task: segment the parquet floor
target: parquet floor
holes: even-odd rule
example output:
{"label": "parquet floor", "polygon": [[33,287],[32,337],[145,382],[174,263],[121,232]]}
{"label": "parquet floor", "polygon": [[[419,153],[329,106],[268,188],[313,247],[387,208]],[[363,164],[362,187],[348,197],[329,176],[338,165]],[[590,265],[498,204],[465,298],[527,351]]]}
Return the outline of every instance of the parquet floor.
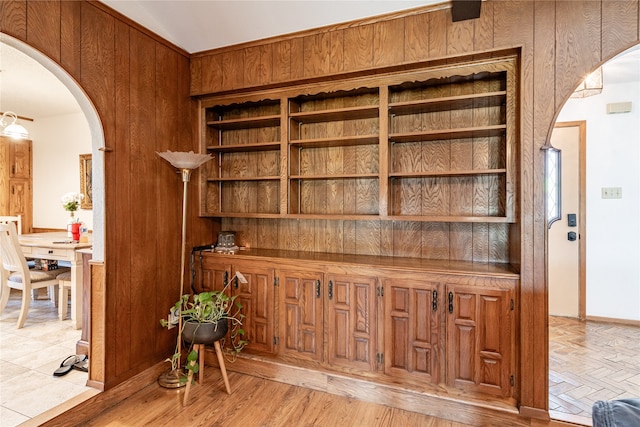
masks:
{"label": "parquet floor", "polygon": [[608,323],[589,321],[560,317],[549,317],[549,405],[551,412],[560,418],[580,417],[584,417],[585,424],[591,424],[591,407],[596,400],[611,400],[629,397],[640,397],[640,327]]}

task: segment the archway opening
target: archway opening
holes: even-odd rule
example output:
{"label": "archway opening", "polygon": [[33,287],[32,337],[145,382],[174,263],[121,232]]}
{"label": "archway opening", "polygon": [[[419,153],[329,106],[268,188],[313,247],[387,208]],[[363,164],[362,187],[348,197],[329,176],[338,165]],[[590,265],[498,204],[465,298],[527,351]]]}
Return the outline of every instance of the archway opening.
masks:
{"label": "archway opening", "polygon": [[[599,400],[613,400],[638,394],[637,384],[627,381],[638,373],[626,374],[629,367],[623,360],[640,357],[640,350],[636,344],[640,336],[640,271],[636,266],[640,251],[640,230],[637,226],[637,219],[640,215],[640,151],[636,142],[640,137],[640,115],[635,110],[640,103],[640,45],[635,45],[603,64],[604,85],[600,94],[582,98],[568,99],[559,113],[551,141],[554,147],[564,144],[563,155],[571,157],[562,159],[562,175],[568,174],[571,164],[578,165],[572,175],[574,179],[584,181],[584,190],[574,190],[569,196],[576,200],[573,210],[563,204],[562,218],[552,225],[547,238],[549,314],[549,406],[552,418],[590,425],[592,404]],[[550,236],[559,226],[561,242],[554,243]],[[562,180],[563,193],[569,192],[569,186]],[[582,149],[583,162],[575,158]],[[584,123],[583,136],[578,129],[580,123]],[[561,278],[555,277],[554,269],[562,274]],[[569,214],[575,214],[572,226]],[[573,230],[575,240],[569,241]],[[615,387],[610,381],[616,376]],[[564,245],[561,250],[553,244]]]}

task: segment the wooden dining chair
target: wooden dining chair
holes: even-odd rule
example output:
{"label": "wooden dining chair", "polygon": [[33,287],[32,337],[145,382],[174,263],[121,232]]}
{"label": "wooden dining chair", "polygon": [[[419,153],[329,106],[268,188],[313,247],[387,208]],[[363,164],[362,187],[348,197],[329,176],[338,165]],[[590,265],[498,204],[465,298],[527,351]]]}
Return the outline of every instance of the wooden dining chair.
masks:
{"label": "wooden dining chair", "polygon": [[22,234],[22,226],[21,215],[17,215],[15,216],[0,216],[0,223],[4,224],[11,223],[15,223],[16,225],[17,230],[17,234],[20,235]]}
{"label": "wooden dining chair", "polygon": [[18,329],[23,327],[26,319],[30,304],[32,290],[48,287],[51,295],[55,294],[55,289],[58,285],[57,275],[65,271],[60,269],[50,271],[29,269],[24,255],[21,249],[17,235],[15,224],[11,223],[5,224],[0,223],[0,272],[0,316],[4,311],[9,299],[11,289],[16,289],[22,291],[22,302],[17,324]]}

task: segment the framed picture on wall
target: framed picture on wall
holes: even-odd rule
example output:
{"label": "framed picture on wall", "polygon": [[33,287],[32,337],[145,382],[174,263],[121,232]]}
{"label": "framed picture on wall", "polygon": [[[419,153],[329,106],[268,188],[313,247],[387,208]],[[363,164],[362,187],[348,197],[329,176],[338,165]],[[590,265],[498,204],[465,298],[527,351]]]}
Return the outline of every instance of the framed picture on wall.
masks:
{"label": "framed picture on wall", "polygon": [[80,162],[80,193],[84,196],[81,202],[80,207],[82,209],[92,209],[92,154],[79,154]]}

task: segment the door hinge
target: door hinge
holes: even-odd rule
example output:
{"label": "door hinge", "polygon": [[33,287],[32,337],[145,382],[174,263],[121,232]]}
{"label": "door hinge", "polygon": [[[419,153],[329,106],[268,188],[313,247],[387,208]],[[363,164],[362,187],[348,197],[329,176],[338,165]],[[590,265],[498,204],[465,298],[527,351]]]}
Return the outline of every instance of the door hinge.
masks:
{"label": "door hinge", "polygon": [[377,289],[377,296],[379,297],[383,297],[384,295],[384,288],[382,286],[378,286]]}
{"label": "door hinge", "polygon": [[279,277],[275,276],[277,277],[274,277],[274,286],[277,286],[275,287],[279,286]]}
{"label": "door hinge", "polygon": [[432,292],[432,311],[435,312],[437,311],[438,303],[438,294],[437,290],[434,289]]}
{"label": "door hinge", "polygon": [[514,375],[511,375],[510,378],[510,385],[513,387],[515,384],[515,379]]}
{"label": "door hinge", "polygon": [[511,299],[510,302],[510,310],[513,311],[515,307],[515,304],[514,299]]}
{"label": "door hinge", "polygon": [[377,353],[376,357],[378,365],[379,364],[383,364],[384,362],[384,354],[382,353]]}

